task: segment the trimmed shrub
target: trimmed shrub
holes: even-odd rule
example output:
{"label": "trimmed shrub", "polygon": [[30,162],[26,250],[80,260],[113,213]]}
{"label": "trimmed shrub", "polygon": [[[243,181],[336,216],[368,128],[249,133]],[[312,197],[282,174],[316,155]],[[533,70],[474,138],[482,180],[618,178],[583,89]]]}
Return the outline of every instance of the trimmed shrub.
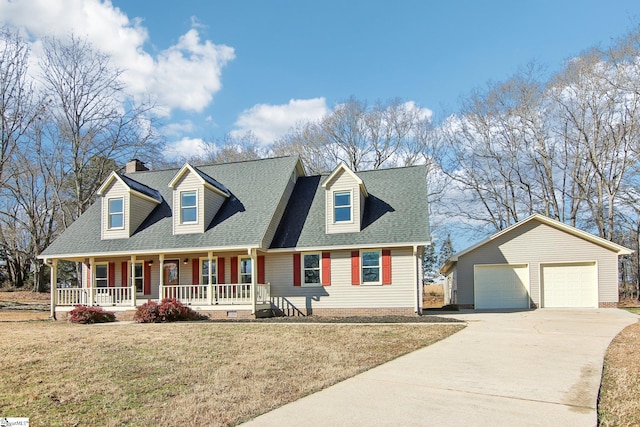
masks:
{"label": "trimmed shrub", "polygon": [[113,322],[116,320],[115,313],[106,311],[99,307],[76,305],[74,309],[69,312],[68,319],[70,322],[75,323],[88,324]]}
{"label": "trimmed shrub", "polygon": [[183,321],[202,320],[208,317],[201,315],[174,298],[164,298],[160,304],[150,301],[138,307],[134,316],[134,320],[139,323],[169,322],[178,321]]}
{"label": "trimmed shrub", "polygon": [[158,304],[152,301],[149,301],[137,307],[133,318],[135,322],[142,323],[152,323],[160,321],[158,311]]}

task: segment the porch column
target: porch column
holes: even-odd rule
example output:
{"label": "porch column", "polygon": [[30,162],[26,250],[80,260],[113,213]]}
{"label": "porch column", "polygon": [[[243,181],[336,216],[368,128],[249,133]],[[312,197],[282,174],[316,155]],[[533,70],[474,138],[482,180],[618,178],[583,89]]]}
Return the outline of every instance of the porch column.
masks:
{"label": "porch column", "polygon": [[256,279],[257,271],[257,260],[256,249],[249,249],[249,253],[251,257],[251,290],[252,312],[255,316],[256,308],[256,289],[257,277]]}
{"label": "porch column", "polygon": [[161,301],[163,298],[163,288],[164,282],[163,284],[164,276],[164,254],[159,254],[159,300]]}
{"label": "porch column", "polygon": [[[136,305],[136,295],[135,270],[136,256],[132,254],[131,258],[130,267],[131,265],[130,274],[131,279],[132,277],[131,284],[131,296],[132,306],[135,307]],[[144,270],[144,264],[143,266],[143,272]]]}
{"label": "porch column", "polygon": [[50,311],[50,317],[56,320],[55,309],[57,301],[57,259],[53,259],[51,264],[49,265],[50,269],[50,288],[51,292]]}
{"label": "porch column", "polygon": [[96,275],[96,271],[95,258],[89,258],[90,274],[90,279],[88,284],[89,288],[89,298],[88,305],[93,307],[95,299]]}
{"label": "porch column", "polygon": [[[214,287],[212,281],[212,273],[211,269],[213,256],[213,252],[212,251],[208,251],[208,292],[208,304],[211,305],[213,304],[213,291]],[[218,267],[216,264],[216,268],[218,272]]]}

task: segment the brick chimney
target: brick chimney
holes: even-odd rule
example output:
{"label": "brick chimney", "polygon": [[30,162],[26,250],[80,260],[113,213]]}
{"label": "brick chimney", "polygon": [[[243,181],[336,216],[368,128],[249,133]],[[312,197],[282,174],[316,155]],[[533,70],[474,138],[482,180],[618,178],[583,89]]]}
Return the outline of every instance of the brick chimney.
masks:
{"label": "brick chimney", "polygon": [[150,170],[147,168],[143,162],[137,159],[131,159],[130,161],[126,163],[125,170],[126,173],[131,173]]}

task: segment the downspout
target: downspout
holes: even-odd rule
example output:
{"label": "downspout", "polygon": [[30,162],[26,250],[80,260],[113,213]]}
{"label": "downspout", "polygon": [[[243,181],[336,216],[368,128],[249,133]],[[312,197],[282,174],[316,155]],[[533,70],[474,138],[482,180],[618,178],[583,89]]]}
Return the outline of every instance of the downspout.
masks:
{"label": "downspout", "polygon": [[418,254],[418,246],[414,244],[413,249],[413,254],[415,261],[414,277],[414,281],[416,288],[416,293],[414,311],[416,314],[421,315],[420,306],[420,286],[418,278],[419,259]]}

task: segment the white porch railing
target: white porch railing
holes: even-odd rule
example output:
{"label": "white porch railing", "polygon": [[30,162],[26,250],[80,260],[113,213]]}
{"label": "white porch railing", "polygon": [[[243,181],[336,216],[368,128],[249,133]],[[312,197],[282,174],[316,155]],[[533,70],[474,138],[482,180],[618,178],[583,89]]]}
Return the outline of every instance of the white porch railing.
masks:
{"label": "white porch railing", "polygon": [[183,303],[188,304],[193,304],[204,305],[208,304],[209,298],[208,300],[209,289],[208,285],[169,285],[171,286],[164,285],[162,288],[162,299],[167,298],[174,298]]}
{"label": "white porch railing", "polygon": [[106,288],[57,288],[56,305],[61,306],[88,305],[113,306],[132,306],[133,302],[131,295],[131,288],[110,287]]}
{"label": "white porch railing", "polygon": [[[185,304],[194,305],[217,305],[251,304],[251,284],[218,284],[214,285],[163,285],[161,298],[174,298]],[[56,306],[90,305],[111,306],[133,306],[131,287],[104,287],[99,288],[56,288]],[[270,301],[270,284],[257,284],[255,295],[256,303],[266,303]]]}

